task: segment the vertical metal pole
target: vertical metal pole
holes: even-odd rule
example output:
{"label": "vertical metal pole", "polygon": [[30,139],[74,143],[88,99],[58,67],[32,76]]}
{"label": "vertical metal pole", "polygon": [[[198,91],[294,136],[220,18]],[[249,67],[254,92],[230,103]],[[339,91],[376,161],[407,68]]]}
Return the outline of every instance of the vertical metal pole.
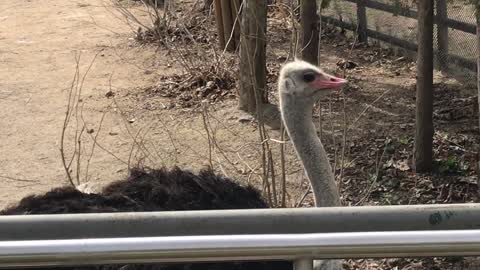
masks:
{"label": "vertical metal pole", "polygon": [[294,270],[313,270],[313,260],[311,259],[306,258],[302,258],[294,261]]}
{"label": "vertical metal pole", "polygon": [[447,23],[448,15],[447,0],[436,0],[437,35],[438,53],[437,59],[438,58],[439,69],[444,72],[448,71],[449,42],[448,37],[448,27]]}
{"label": "vertical metal pole", "polygon": [[358,41],[363,43],[367,43],[368,41],[368,36],[367,32],[368,26],[367,21],[366,8],[365,4],[363,0],[359,0],[361,1],[357,1],[357,13],[358,33]]}

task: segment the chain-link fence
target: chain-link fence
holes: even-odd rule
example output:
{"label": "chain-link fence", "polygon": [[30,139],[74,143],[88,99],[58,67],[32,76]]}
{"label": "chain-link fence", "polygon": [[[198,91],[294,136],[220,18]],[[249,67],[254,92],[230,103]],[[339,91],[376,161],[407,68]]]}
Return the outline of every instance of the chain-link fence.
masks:
{"label": "chain-link fence", "polygon": [[[362,24],[366,25],[365,32],[369,39],[373,39],[386,46],[390,46],[403,55],[415,57],[417,32],[417,14],[415,1],[409,0],[336,0],[331,3],[330,7],[324,10],[322,14],[322,20],[361,34]],[[435,15],[434,38],[435,62],[437,68],[461,79],[475,83],[476,69],[476,38],[475,34],[476,28],[475,11],[474,6],[463,1],[435,0]],[[361,20],[363,6],[364,8],[365,21]]]}

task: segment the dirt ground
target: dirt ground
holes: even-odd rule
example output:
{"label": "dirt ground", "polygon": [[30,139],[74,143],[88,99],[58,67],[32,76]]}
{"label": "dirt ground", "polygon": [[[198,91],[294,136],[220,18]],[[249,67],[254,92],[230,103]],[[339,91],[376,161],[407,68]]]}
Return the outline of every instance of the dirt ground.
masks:
{"label": "dirt ground", "polygon": [[[67,127],[64,150],[67,162],[77,153],[76,138],[84,125],[85,129],[81,136],[81,159],[73,158],[71,173],[75,183],[91,183],[94,190],[110,181],[125,178],[129,168],[136,165],[156,167],[176,165],[180,167],[195,170],[211,165],[226,175],[258,182],[258,160],[259,154],[258,133],[252,118],[237,111],[233,94],[222,102],[208,108],[208,127],[212,129],[211,138],[206,137],[204,116],[197,110],[176,106],[170,98],[150,92],[149,88],[159,82],[169,82],[172,75],[182,79],[183,73],[178,62],[167,56],[167,51],[155,46],[140,46],[134,39],[137,26],[127,23],[110,1],[95,0],[81,1],[48,0],[44,1],[3,1],[0,5],[1,14],[0,39],[0,78],[0,125],[0,178],[3,184],[1,189],[0,208],[16,201],[28,194],[44,192],[56,186],[68,184],[61,157],[61,137],[68,100],[79,57],[79,74],[83,83],[78,114],[72,116]],[[306,186],[301,169],[296,168],[293,183],[303,190]],[[131,10],[138,19],[148,21],[149,17],[140,5],[133,5]],[[209,142],[215,141],[215,149],[209,154]],[[112,99],[110,93],[115,93]]]}
{"label": "dirt ground", "polygon": [[[98,0],[74,1],[52,0],[41,1],[31,0],[20,1],[1,1],[0,6],[0,142],[0,178],[2,182],[0,208],[30,193],[46,191],[53,186],[65,183],[65,174],[60,162],[59,141],[66,109],[68,90],[74,76],[76,67],[75,55],[81,55],[80,69],[83,74],[94,57],[98,54],[83,88],[83,95],[87,97],[86,104],[86,117],[93,122],[99,118],[100,112],[107,104],[105,100],[97,98],[105,95],[109,88],[110,79],[114,87],[125,88],[149,85],[155,79],[157,70],[162,70],[161,61],[154,61],[159,57],[153,49],[131,47],[132,30],[124,23],[109,2]],[[110,159],[102,152],[96,154],[96,165],[91,171],[95,177],[106,179],[114,178],[123,172],[124,166]],[[106,146],[113,149],[118,153],[122,153],[122,145],[119,141],[121,134],[105,139]],[[105,130],[114,130],[118,123],[109,118],[103,124]]]}

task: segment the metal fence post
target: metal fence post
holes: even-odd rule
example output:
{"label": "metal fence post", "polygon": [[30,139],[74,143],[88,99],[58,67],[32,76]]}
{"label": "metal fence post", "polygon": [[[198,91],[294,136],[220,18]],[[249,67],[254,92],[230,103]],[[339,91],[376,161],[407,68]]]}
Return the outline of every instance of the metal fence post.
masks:
{"label": "metal fence post", "polygon": [[367,43],[368,41],[368,36],[367,32],[368,26],[367,22],[366,7],[364,1],[365,0],[358,0],[357,2],[356,0],[357,9],[357,13],[358,33],[358,41],[363,43]]}
{"label": "metal fence post", "polygon": [[448,27],[447,21],[448,19],[448,11],[447,4],[446,0],[436,0],[436,12],[437,36],[438,52],[437,57],[440,70],[444,72],[448,71],[449,48]]}
{"label": "metal fence post", "polygon": [[303,259],[298,259],[294,261],[294,270],[313,270],[313,260],[311,259],[305,258],[301,258]]}

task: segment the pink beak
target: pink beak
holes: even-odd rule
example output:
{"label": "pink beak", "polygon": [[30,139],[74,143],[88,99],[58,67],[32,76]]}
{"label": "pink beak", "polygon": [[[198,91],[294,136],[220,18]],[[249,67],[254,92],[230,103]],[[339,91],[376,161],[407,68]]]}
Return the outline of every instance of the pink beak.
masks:
{"label": "pink beak", "polygon": [[347,80],[342,78],[336,77],[332,75],[324,73],[322,77],[318,76],[311,84],[316,87],[320,89],[327,89],[325,88],[334,89],[339,88],[346,84],[348,82]]}

